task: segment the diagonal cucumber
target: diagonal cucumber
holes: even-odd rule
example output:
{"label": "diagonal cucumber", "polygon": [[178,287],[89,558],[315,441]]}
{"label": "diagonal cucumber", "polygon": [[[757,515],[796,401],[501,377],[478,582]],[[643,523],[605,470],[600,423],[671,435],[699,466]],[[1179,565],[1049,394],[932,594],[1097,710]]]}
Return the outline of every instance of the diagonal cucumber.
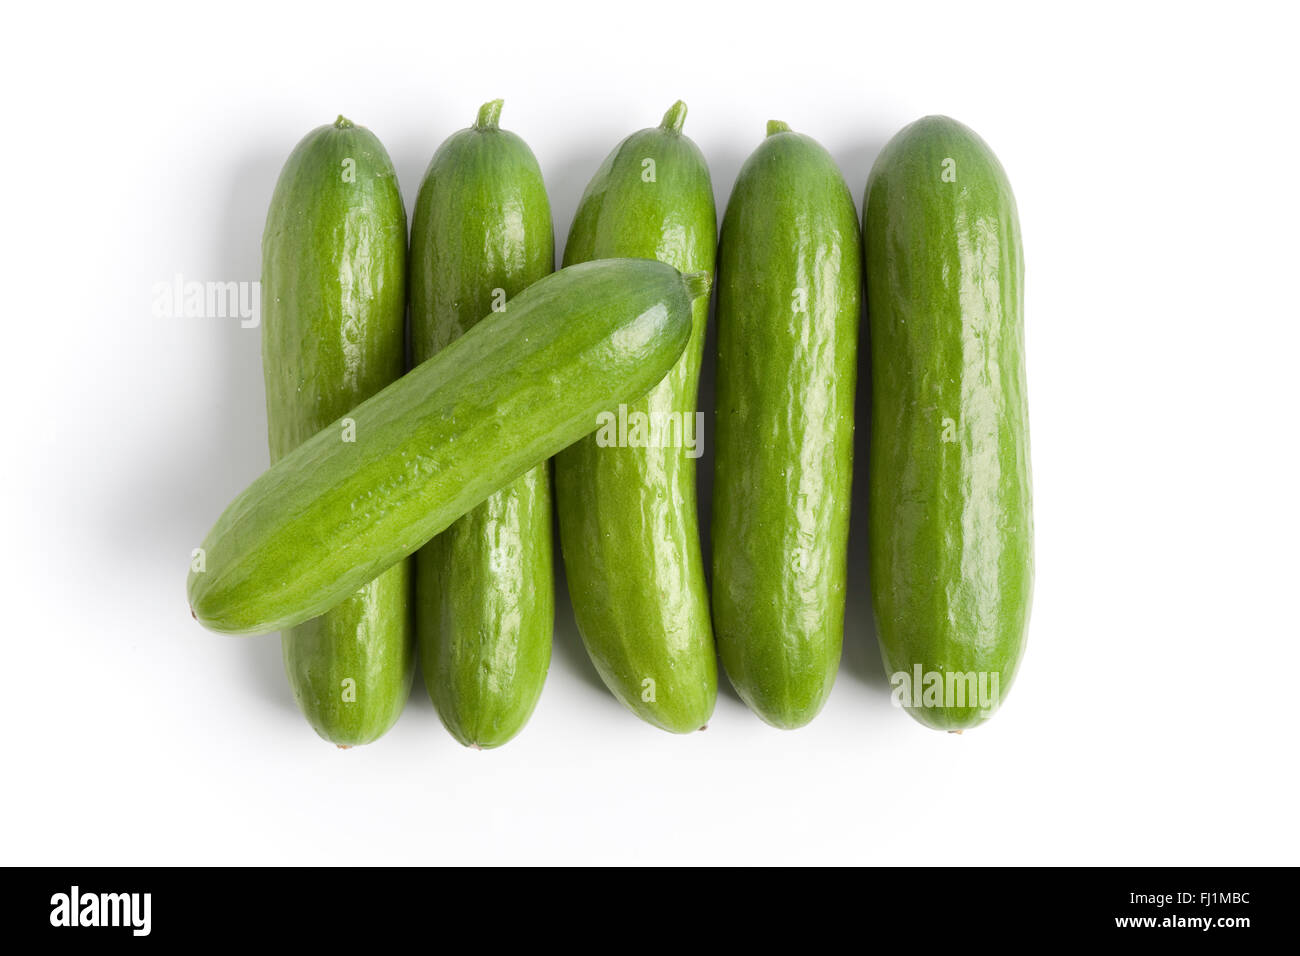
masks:
{"label": "diagonal cucumber", "polygon": [[684,276],[668,265],[646,260],[618,259],[570,266],[528,287],[505,312],[490,315],[436,355],[294,449],[235,498],[200,547],[202,571],[192,565],[187,587],[192,612],[205,627],[231,633],[262,633],[295,625],[322,613],[408,555],[488,497],[596,427],[600,413],[641,397],[673,367],[687,344],[692,326],[692,300],[708,293],[708,276]]}

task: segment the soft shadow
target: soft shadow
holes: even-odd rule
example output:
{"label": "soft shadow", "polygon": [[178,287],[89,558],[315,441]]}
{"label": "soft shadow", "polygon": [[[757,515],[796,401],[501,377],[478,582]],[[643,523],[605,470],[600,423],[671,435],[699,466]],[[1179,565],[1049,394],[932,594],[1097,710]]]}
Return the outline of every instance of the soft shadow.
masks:
{"label": "soft shadow", "polygon": [[551,207],[555,233],[557,269],[562,265],[564,248],[576,208],[584,190],[605,157],[631,130],[603,137],[597,133],[587,137],[582,145],[557,157],[538,155]]}
{"label": "soft shadow", "polygon": [[851,495],[844,638],[841,672],[883,694],[888,693],[889,689],[881,658],[871,605],[870,570],[868,539],[868,492],[871,392],[869,336],[864,307],[859,346],[859,374],[855,403],[854,469]]}
{"label": "soft shadow", "polygon": [[[864,297],[859,342],[858,380],[855,401],[854,469],[852,490],[844,644],[842,671],[877,693],[888,695],[890,689],[881,658],[871,603],[870,563],[868,541],[868,491],[871,396],[870,339],[864,288]],[[887,138],[881,134],[838,151],[837,157],[860,216],[867,173]]]}
{"label": "soft shadow", "polygon": [[[712,545],[711,528],[715,462],[717,332],[716,307],[716,271],[715,288],[710,297],[710,306],[701,371],[698,406],[705,414],[705,430],[701,448],[702,453],[697,462],[697,481],[701,542],[709,593],[712,594]],[[713,187],[718,227],[720,231],[728,200],[738,172],[749,152],[743,143],[718,149],[711,146],[706,154]],[[746,706],[733,687],[719,658],[718,663],[718,696],[726,696],[742,707]],[[757,139],[750,148],[759,144]]]}
{"label": "soft shadow", "polygon": [[[131,542],[146,553],[151,567],[175,576],[177,631],[197,638],[228,641],[232,654],[239,654],[254,692],[291,710],[297,709],[284,676],[279,635],[272,634],[246,638],[227,638],[198,631],[180,595],[190,550],[197,546],[230,499],[269,464],[260,351],[260,328],[243,328],[237,318],[174,319],[191,324],[207,348],[202,358],[222,385],[219,396],[200,396],[178,403],[174,429],[151,446],[157,450],[116,494],[115,529],[118,540]],[[203,263],[207,274],[186,277],[203,281],[253,282],[260,276],[260,242],[267,206],[279,171],[291,142],[282,153],[269,151],[252,154],[232,166],[226,185],[224,216],[215,226],[219,238],[213,254]],[[163,275],[174,271],[168,263]]]}
{"label": "soft shadow", "polygon": [[[711,297],[700,383],[698,407],[705,412],[705,428],[700,457],[697,461],[697,488],[701,543],[708,594],[712,595],[712,568],[711,561],[712,547],[711,530],[712,498],[714,485],[715,447],[713,440],[715,421],[716,343],[716,298]],[[728,696],[737,703],[744,704],[731,684],[720,658],[717,662],[719,694]]]}

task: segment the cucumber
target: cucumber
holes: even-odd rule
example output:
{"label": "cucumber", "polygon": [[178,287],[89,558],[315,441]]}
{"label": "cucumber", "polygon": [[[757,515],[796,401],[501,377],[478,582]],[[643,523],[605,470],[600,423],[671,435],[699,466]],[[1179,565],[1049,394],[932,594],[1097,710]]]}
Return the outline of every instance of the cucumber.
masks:
{"label": "cucumber", "polygon": [[767,136],[741,168],[722,223],[718,271],[717,437],[712,526],[712,593],[715,631],[724,668],[740,696],[763,720],[779,728],[802,727],[818,714],[836,677],[842,646],[854,420],[854,397],[861,298],[860,236],[855,205],[833,158],[815,141],[773,120]]}
{"label": "cucumber", "polygon": [[[618,445],[617,423],[566,448],[555,460],[558,515],[568,586],[582,640],[603,681],[621,702],[651,724],[678,734],[704,728],[714,708],[717,684],[716,663],[698,528],[695,463],[701,438],[696,427],[697,392],[709,303],[705,296],[695,300],[691,338],[680,360],[659,386],[618,414],[630,424],[623,448]],[[621,256],[658,259],[684,272],[713,273],[717,226],[711,181],[705,159],[696,145],[681,132],[687,106],[679,101],[670,108],[659,127],[642,130],[624,139],[604,161],[583,193],[565,248],[564,264]],[[637,423],[651,426],[646,434],[630,430]]]}
{"label": "cucumber", "polygon": [[1015,200],[1002,167],[987,146],[972,130],[946,117],[931,116],[907,126],[886,145],[870,173],[864,201],[864,229],[871,340],[872,406],[869,488],[869,545],[872,603],[884,662],[895,688],[895,700],[926,726],[953,731],[975,726],[992,713],[1010,687],[1026,642],[1033,578],[1031,489],[1023,341],[1023,258]]}
{"label": "cucumber", "polygon": [[187,588],[192,613],[205,627],[226,633],[262,633],[296,625],[328,609],[411,553],[482,501],[596,427],[599,413],[646,394],[678,360],[691,334],[692,300],[708,292],[708,276],[684,276],[663,263],[623,259],[577,264],[542,279],[517,296],[505,312],[490,315],[436,355],[294,449],[238,495],[215,524],[191,562]]}
{"label": "cucumber", "polygon": [[[417,631],[425,684],[446,728],[461,743],[481,749],[503,745],[524,727],[540,696],[550,661],[554,611],[550,481],[545,461],[467,513],[421,549],[416,558]],[[554,270],[554,237],[549,203],[539,165],[523,139],[499,128],[500,99],[483,105],[474,126],[451,136],[436,152],[421,183],[412,224],[410,292],[413,352],[417,363],[431,358],[487,315],[509,309],[515,295]]]}
{"label": "cucumber", "polygon": [[[262,345],[270,451],[273,463],[403,374],[405,341],[406,215],[394,168],[384,147],[372,133],[341,118],[310,133],[296,147],[285,164],[273,196],[263,236]],[[285,668],[298,705],[320,736],[343,747],[367,743],[383,735],[401,714],[412,681],[414,650],[408,603],[410,579],[408,562],[399,562],[320,616],[285,630],[281,638]]]}

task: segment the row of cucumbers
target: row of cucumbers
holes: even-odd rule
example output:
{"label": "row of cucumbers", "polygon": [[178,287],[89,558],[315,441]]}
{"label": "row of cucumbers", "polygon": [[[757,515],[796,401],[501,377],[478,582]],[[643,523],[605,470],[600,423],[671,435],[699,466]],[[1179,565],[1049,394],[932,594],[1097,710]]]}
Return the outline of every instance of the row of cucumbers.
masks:
{"label": "row of cucumbers", "polygon": [[[536,706],[549,665],[554,612],[552,500],[576,624],[607,687],[643,720],[674,733],[703,728],[715,707],[718,655],[739,695],[767,723],[789,729],[811,722],[828,696],[841,658],[860,320],[866,286],[871,384],[869,519],[872,605],[895,700],[928,726],[958,731],[986,719],[1009,687],[1025,642],[1032,581],[1032,532],[1023,355],[1021,246],[1014,199],[998,160],[974,132],[947,117],[927,117],[905,128],[882,151],[867,182],[862,221],[835,161],[817,142],[776,121],[740,171],[718,234],[710,173],[701,151],[682,131],[687,108],[676,102],[658,126],[629,135],[602,163],[582,196],[556,273],[552,218],[539,164],[525,142],[499,127],[500,100],[437,149],[418,192],[410,235],[393,165],[376,136],[342,118],[307,135],[288,158],[274,193],[263,240],[263,356],[273,465],[228,506],[192,560],[187,594],[202,625],[228,634],[282,631],[285,667],[300,706],[321,736],[344,747],[376,740],[397,720],[409,692],[417,646],[427,688],[447,729],[466,746],[498,747],[519,732]],[[695,455],[690,445],[715,265],[717,336],[711,574],[707,577],[697,518]]]}

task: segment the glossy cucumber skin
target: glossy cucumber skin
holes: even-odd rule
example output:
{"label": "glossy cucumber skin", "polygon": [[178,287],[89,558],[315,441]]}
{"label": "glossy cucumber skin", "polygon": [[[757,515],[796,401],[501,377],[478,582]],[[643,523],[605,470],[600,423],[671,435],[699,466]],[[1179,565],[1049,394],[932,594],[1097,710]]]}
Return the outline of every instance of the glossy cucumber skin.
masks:
{"label": "glossy cucumber skin", "polygon": [[[583,642],[602,679],[620,701],[649,723],[679,734],[701,729],[711,716],[716,698],[717,669],[698,525],[695,459],[678,431],[674,447],[617,447],[590,435],[561,452],[555,460],[558,515],[569,591]],[[678,102],[660,126],[639,131],[624,139],[605,160],[583,193],[565,248],[564,264],[615,256],[659,259],[686,273],[714,273],[717,227],[711,180],[703,154],[680,130],[686,107]],[[647,396],[628,406],[627,417],[641,412],[662,423],[675,413],[694,430],[700,369],[709,307],[708,296],[695,300],[690,341],[678,364]]]}
{"label": "glossy cucumber skin", "polygon": [[[1023,258],[1015,200],[1002,167],[987,145],[970,129],[946,117],[931,116],[907,126],[886,145],[870,173],[863,207],[873,386],[869,522],[872,604],[887,674],[985,673],[990,707],[956,706],[957,697],[907,709],[921,722],[936,729],[962,730],[988,718],[1011,686],[1026,641],[1033,579],[1031,487],[1023,340]],[[997,673],[997,702],[992,699],[992,675]]]}
{"label": "glossy cucumber skin", "polygon": [[854,202],[832,157],[815,141],[772,122],[768,136],[743,165],[724,216],[719,249],[718,292],[717,440],[712,522],[714,627],[724,667],[741,698],[765,721],[779,728],[802,727],[819,713],[834,682],[842,647],[861,285],[860,235]]}
{"label": "glossy cucumber skin", "polygon": [[[554,613],[550,480],[545,461],[490,497],[425,545],[415,559],[417,628],[425,684],[446,728],[463,745],[486,748],[502,745],[523,729],[539,698],[550,662]],[[427,169],[417,200],[412,227],[410,288],[413,351],[417,363],[431,357],[499,306],[508,309],[515,295],[554,270],[554,234],[549,204],[539,164],[523,139],[496,126],[500,102],[486,104],[475,126],[455,134],[440,146]]]}
{"label": "glossy cucumber skin", "polygon": [[191,566],[187,589],[193,615],[207,628],[230,633],[263,633],[291,626],[318,615],[414,551],[489,496],[592,430],[599,413],[644,395],[679,359],[691,331],[691,301],[708,288],[702,277],[683,276],[667,265],[643,260],[604,260],[570,267],[542,279],[517,296],[506,311],[488,316],[442,351],[348,413],[354,442],[342,441],[344,421],[337,421],[308,439],[261,475],[229,505],[201,545],[203,571]]}
{"label": "glossy cucumber skin", "polygon": [[[334,125],[320,127],[306,136],[290,155],[277,183],[263,236],[262,343],[270,450],[273,462],[400,376],[404,367],[406,250],[406,214],[392,162],[377,137],[341,118]],[[405,705],[413,675],[414,647],[409,608],[410,568],[401,561],[321,615],[282,632],[282,649],[286,673],[300,709],[320,736],[343,747],[371,742],[390,729]]]}

